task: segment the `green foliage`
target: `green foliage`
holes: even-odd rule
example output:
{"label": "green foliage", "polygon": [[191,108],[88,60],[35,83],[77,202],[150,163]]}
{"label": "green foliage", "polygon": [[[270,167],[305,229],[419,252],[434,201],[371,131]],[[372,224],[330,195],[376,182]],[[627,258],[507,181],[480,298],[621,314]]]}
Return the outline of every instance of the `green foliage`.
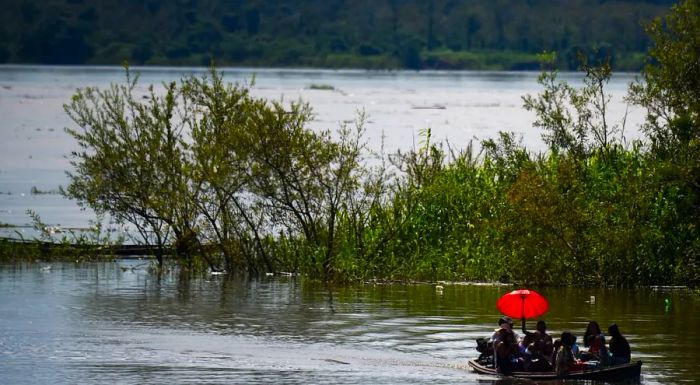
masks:
{"label": "green foliage", "polygon": [[155,246],[154,252],[162,265],[164,252],[172,246],[185,264],[192,267],[201,257],[212,270],[274,271],[289,267],[278,262],[270,250],[278,248],[273,242],[286,238],[305,254],[297,256],[302,262],[286,258],[307,274],[332,279],[341,233],[338,229],[341,215],[357,215],[364,210],[360,176],[366,172],[360,161],[364,145],[361,141],[364,121],[361,115],[354,127],[344,125],[336,131],[311,131],[307,126],[312,117],[310,106],[301,102],[284,103],[253,98],[246,87],[223,83],[222,76],[213,69],[209,76],[185,78],[179,83],[164,84],[162,94],[150,86],[144,96],[137,93],[137,78],[132,79],[128,67],[126,85],[113,85],[107,90],[81,89],[64,108],[79,128],[66,130],[77,140],[82,150],[72,154],[73,171],[67,191],[68,196],[135,229],[141,243]]}
{"label": "green foliage", "polygon": [[663,248],[664,253],[675,256],[676,266],[676,274],[684,275],[691,280],[698,280],[697,271],[699,253],[697,239],[697,224],[700,217],[700,197],[697,193],[700,182],[700,82],[700,70],[697,64],[700,60],[700,39],[696,32],[700,26],[700,3],[696,0],[680,1],[666,17],[658,18],[647,26],[647,31],[653,43],[647,63],[643,71],[643,80],[630,87],[630,99],[646,109],[647,117],[644,128],[650,143],[651,154],[656,160],[655,170],[663,188],[659,198],[666,202],[658,213],[663,220],[674,224],[673,233],[657,234],[657,239],[662,237],[673,246],[670,250]]}
{"label": "green foliage", "polygon": [[[593,150],[609,151],[614,145],[622,142],[622,137],[615,137],[624,131],[623,123],[610,125],[606,111],[610,100],[604,89],[610,78],[612,70],[608,60],[597,66],[589,65],[585,56],[581,55],[581,68],[585,74],[583,87],[577,90],[565,82],[557,81],[557,71],[544,71],[537,80],[544,88],[543,92],[536,97],[529,95],[523,97],[525,110],[536,112],[536,119],[532,126],[544,129],[543,139],[553,153],[570,153],[574,158],[585,160]],[[554,60],[551,56],[545,60]]]}
{"label": "green foliage", "polygon": [[81,129],[67,129],[68,133],[76,139],[81,150],[72,153],[72,161],[75,171],[69,174],[71,182],[66,191],[68,196],[94,209],[98,214],[109,213],[116,221],[130,224],[135,227],[144,243],[157,246],[156,254],[162,264],[162,251],[174,233],[180,248],[190,248],[189,240],[193,223],[192,210],[179,198],[189,193],[185,178],[184,152],[187,145],[182,136],[182,124],[176,121],[176,83],[165,84],[165,96],[160,96],[150,87],[142,103],[134,93],[138,78],[132,78],[127,68],[127,82],[123,85],[112,85],[109,89],[103,90],[88,88],[77,91],[70,103],[64,106],[67,114]]}
{"label": "green foliage", "polygon": [[295,0],[240,2],[213,0],[174,2],[109,0],[97,2],[62,0],[52,1],[8,0],[3,3],[4,12],[0,14],[0,61],[20,63],[83,64],[117,64],[127,59],[136,64],[207,65],[212,58],[220,65],[265,66],[305,66],[379,68],[437,68],[527,70],[538,70],[534,55],[544,50],[562,52],[559,67],[574,70],[578,67],[577,51],[582,49],[591,53],[591,58],[611,56],[616,69],[640,69],[648,40],[640,24],[663,14],[672,1],[620,0],[593,2],[580,0],[561,2],[538,0],[523,2],[491,1],[415,0],[363,2],[336,0],[323,1]]}
{"label": "green foliage", "polygon": [[696,32],[700,27],[700,2],[693,0],[681,2],[673,7],[671,13],[663,18],[658,18],[647,26],[647,30],[653,42],[649,60],[643,71],[644,81],[633,85],[631,89],[631,99],[645,108],[647,112],[647,121],[644,127],[656,153],[663,157],[684,156],[695,144],[700,136],[700,69],[697,63],[700,47],[700,38]]}

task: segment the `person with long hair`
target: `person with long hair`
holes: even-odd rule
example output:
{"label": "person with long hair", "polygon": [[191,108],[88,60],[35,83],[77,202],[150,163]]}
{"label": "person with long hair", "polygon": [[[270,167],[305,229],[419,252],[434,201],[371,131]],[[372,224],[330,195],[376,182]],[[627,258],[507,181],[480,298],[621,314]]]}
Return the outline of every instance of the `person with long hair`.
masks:
{"label": "person with long hair", "polygon": [[595,340],[591,337],[594,337],[598,335],[603,335],[599,325],[596,321],[590,321],[587,326],[586,330],[583,337],[583,341],[584,347],[589,348],[591,343]]}
{"label": "person with long hair", "polygon": [[626,338],[620,333],[618,325],[614,323],[608,327],[608,332],[610,336],[609,351],[611,354],[611,364],[613,365],[627,363],[631,362],[631,351],[630,346]]}

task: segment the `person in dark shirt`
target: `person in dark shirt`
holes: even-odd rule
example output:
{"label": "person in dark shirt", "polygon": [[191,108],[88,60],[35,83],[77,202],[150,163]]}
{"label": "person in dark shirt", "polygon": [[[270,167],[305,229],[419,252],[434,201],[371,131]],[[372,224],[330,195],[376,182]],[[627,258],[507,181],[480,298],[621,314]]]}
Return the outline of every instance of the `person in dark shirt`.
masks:
{"label": "person in dark shirt", "polygon": [[518,344],[512,331],[506,328],[498,331],[497,343],[495,344],[496,362],[496,366],[498,373],[509,375],[513,371],[519,369],[515,362],[517,361],[515,359],[519,352]]}
{"label": "person in dark shirt", "polygon": [[541,347],[542,353],[546,356],[551,357],[553,353],[553,340],[551,336],[547,333],[547,329],[545,321],[541,320],[537,322],[535,335],[539,343],[541,343]]}
{"label": "person in dark shirt", "polygon": [[625,337],[621,334],[617,325],[613,323],[607,328],[610,336],[609,345],[609,351],[612,355],[611,360],[611,364],[615,365],[618,364],[629,363],[631,360],[631,351],[630,346]]}

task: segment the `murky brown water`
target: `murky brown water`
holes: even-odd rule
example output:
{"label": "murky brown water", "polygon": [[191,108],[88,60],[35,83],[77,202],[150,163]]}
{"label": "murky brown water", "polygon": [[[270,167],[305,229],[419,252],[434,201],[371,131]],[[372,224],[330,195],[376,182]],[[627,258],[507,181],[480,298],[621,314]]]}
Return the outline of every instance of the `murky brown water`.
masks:
{"label": "murky brown water", "polygon": [[[143,261],[104,263],[0,266],[0,384],[164,384],[321,383],[344,384],[444,384],[511,383],[478,376],[466,369],[466,361],[476,355],[474,338],[489,335],[497,319],[496,299],[511,287],[447,285],[441,293],[432,285],[367,285],[328,289],[304,282],[303,278],[275,277],[253,281],[213,276],[201,279],[180,280],[175,274],[159,278],[149,274]],[[559,288],[540,288],[540,292],[550,300],[551,310],[545,317],[553,334],[569,329],[580,336],[589,320],[596,319],[602,326],[616,321],[632,345],[633,359],[644,361],[641,385],[693,383],[700,377],[699,354],[700,336],[696,324],[700,299],[684,291]]]}

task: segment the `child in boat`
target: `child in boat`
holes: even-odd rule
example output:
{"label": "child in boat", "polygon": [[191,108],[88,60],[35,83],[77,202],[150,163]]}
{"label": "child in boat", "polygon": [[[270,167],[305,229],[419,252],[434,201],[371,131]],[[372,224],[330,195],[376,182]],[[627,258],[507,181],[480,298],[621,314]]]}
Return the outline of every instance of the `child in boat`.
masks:
{"label": "child in boat", "polygon": [[578,359],[580,358],[580,354],[581,352],[579,347],[577,343],[577,337],[574,335],[572,335],[573,340],[572,347],[572,353],[573,353],[575,358]]}
{"label": "child in boat", "polygon": [[556,356],[559,350],[562,345],[561,340],[562,339],[558,338],[553,341],[553,351],[552,355],[548,358],[548,361],[553,365],[554,365],[556,360]]}
{"label": "child in boat", "polygon": [[524,370],[534,372],[545,372],[552,371],[553,367],[543,352],[544,345],[543,341],[539,339],[536,333],[528,333],[521,342],[522,366]]}
{"label": "child in boat", "polygon": [[610,358],[608,350],[606,346],[605,337],[601,334],[595,337],[595,344],[598,348],[597,353],[599,364],[601,366],[610,366]]}
{"label": "child in boat", "polygon": [[628,363],[631,361],[631,351],[629,343],[624,336],[622,336],[617,325],[613,323],[608,327],[608,331],[611,337],[609,344],[609,351],[611,354],[611,364],[614,365]]}
{"label": "child in boat", "polygon": [[599,366],[608,366],[610,363],[610,357],[606,345],[604,335],[600,334],[598,335],[593,335],[589,337],[589,349],[581,353],[581,360],[583,361],[590,362],[597,361]]}
{"label": "child in boat", "polygon": [[567,374],[571,371],[581,370],[586,367],[586,364],[581,362],[575,358],[571,350],[571,346],[573,343],[573,336],[570,332],[566,331],[561,334],[560,342],[561,340],[561,345],[558,350],[555,357],[555,371],[558,376],[562,376]]}

